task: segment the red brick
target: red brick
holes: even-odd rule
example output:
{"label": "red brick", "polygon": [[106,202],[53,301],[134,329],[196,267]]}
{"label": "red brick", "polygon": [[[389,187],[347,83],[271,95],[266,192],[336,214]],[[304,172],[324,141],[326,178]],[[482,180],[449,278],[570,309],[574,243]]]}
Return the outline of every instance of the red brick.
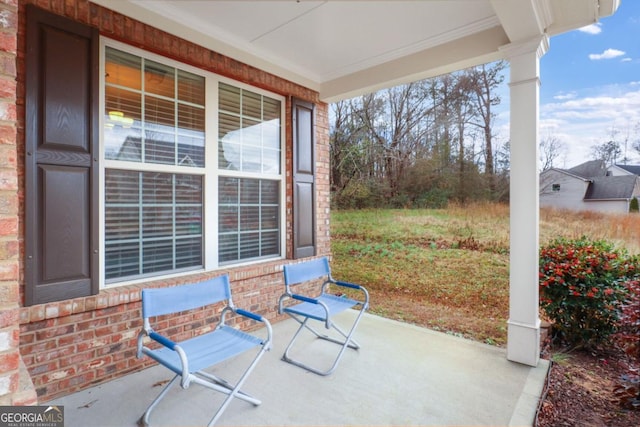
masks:
{"label": "red brick", "polygon": [[71,355],[75,353],[75,348],[72,346],[68,346],[64,347],[55,347],[49,351],[45,351],[39,352],[35,354],[34,363],[39,364],[45,363],[65,357]]}
{"label": "red brick", "polygon": [[7,372],[19,369],[20,354],[17,350],[9,352],[0,354],[0,372]]}
{"label": "red brick", "polygon": [[18,217],[6,217],[4,218],[0,217],[0,236],[13,236],[17,235],[18,227]]}
{"label": "red brick", "polygon": [[36,339],[40,341],[41,340],[46,340],[46,339],[58,337],[75,332],[75,327],[74,323],[69,325],[65,325],[54,327],[44,329],[36,332]]}
{"label": "red brick", "polygon": [[84,331],[80,332],[76,332],[72,334],[62,336],[57,339],[57,346],[68,346],[72,344],[77,344],[77,350],[82,351],[81,346],[85,343],[94,338],[94,335],[92,331]]}
{"label": "red brick", "polygon": [[17,325],[19,320],[19,315],[20,311],[18,307],[13,308],[0,310],[0,330],[9,327],[13,327]]}
{"label": "red brick", "polygon": [[[16,172],[7,170],[0,170],[0,190],[17,190],[18,187],[17,184],[18,181]],[[2,108],[0,104],[0,116]],[[2,258],[0,254],[0,259]]]}

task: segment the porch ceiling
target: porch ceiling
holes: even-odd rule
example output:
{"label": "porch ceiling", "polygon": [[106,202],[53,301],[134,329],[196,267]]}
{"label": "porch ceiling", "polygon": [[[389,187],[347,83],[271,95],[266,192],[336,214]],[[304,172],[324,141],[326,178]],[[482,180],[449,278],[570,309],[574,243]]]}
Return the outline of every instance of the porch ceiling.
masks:
{"label": "porch ceiling", "polygon": [[616,11],[619,0],[497,0],[349,1],[287,0],[223,1],[159,0],[91,0],[99,4],[248,64],[280,76],[318,91],[322,100],[330,102],[355,96],[382,88],[430,77],[503,58],[505,45],[528,41],[544,34],[552,35],[590,24]]}

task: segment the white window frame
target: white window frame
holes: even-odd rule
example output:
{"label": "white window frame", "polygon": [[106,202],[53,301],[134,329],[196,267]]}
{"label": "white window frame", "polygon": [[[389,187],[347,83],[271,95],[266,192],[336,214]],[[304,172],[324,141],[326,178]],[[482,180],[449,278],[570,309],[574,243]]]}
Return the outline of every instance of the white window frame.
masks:
{"label": "white window frame", "polygon": [[[286,254],[286,232],[285,228],[286,200],[286,152],[285,148],[286,110],[286,97],[186,64],[104,37],[100,37],[100,92],[99,137],[100,141],[99,164],[99,255],[100,289],[112,288],[166,278],[179,277],[197,272],[212,271],[222,268],[239,267],[273,260],[284,259]],[[106,159],[104,130],[105,122],[105,56],[106,46],[205,77],[205,168],[194,167],[187,170],[178,166],[162,164],[150,164]],[[176,174],[202,175],[204,192],[203,197],[203,267],[187,271],[160,273],[113,282],[106,283],[105,271],[106,261],[106,238],[105,169],[116,169],[142,171],[155,171]],[[280,141],[280,170],[278,175],[218,169],[218,88],[220,82],[254,92],[279,101],[281,106]],[[220,265],[218,261],[218,176],[279,181],[279,223],[280,255],[231,263],[227,262]]]}

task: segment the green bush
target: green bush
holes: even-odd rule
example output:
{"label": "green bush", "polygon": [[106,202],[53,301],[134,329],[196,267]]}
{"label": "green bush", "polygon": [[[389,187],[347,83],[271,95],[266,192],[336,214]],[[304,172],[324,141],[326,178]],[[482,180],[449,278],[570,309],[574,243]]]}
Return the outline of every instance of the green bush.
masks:
{"label": "green bush", "polygon": [[585,237],[576,240],[558,239],[540,250],[540,305],[547,315],[554,323],[553,330],[556,336],[570,346],[592,348],[604,343],[617,330],[621,303],[626,299],[627,289],[624,284],[636,274],[637,260],[629,256],[626,251],[615,249],[613,245],[605,241],[590,241]]}
{"label": "green bush", "polygon": [[635,198],[631,199],[629,207],[629,212],[639,212],[640,208],[639,205],[638,198]]}

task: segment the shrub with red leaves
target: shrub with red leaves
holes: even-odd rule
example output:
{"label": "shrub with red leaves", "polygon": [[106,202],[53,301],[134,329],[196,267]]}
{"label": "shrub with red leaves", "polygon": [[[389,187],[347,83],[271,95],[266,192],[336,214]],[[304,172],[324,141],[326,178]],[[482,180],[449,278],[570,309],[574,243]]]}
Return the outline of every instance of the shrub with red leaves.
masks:
{"label": "shrub with red leaves", "polygon": [[628,370],[620,379],[614,389],[614,394],[619,405],[624,408],[640,410],[640,275],[629,281],[626,285],[629,291],[629,296],[622,308],[622,312],[620,320],[619,332],[614,335],[615,341],[621,349],[625,352],[629,359],[626,369]]}
{"label": "shrub with red leaves", "polygon": [[628,255],[626,251],[616,248],[611,244],[602,240],[592,241],[585,237],[572,240],[560,238],[540,249],[540,305],[547,315],[553,322],[555,336],[570,346],[586,348],[594,348],[604,343],[617,331],[621,304],[626,298],[628,291],[624,284],[638,273],[637,259]]}

